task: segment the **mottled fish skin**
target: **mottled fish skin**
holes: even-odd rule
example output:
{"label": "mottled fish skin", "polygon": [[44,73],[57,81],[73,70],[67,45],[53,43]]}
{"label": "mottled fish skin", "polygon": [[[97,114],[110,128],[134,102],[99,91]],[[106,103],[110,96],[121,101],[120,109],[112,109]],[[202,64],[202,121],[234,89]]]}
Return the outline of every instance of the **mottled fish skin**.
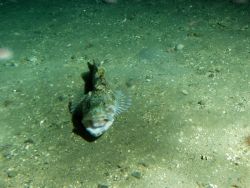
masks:
{"label": "mottled fish skin", "polygon": [[102,67],[102,63],[97,63],[93,62],[93,64],[89,63],[88,64],[90,71],[91,75],[91,82],[93,89],[85,95],[80,103],[82,109],[81,109],[83,116],[82,121],[81,121],[83,125],[89,133],[91,135],[95,137],[99,137],[109,129],[113,123],[116,115],[117,115],[123,111],[127,110],[131,102],[129,98],[125,97],[121,92],[113,92],[110,88],[104,76],[105,72],[104,68]]}
{"label": "mottled fish skin", "polygon": [[97,137],[101,135],[108,130],[113,123],[114,122],[115,110],[115,97],[112,92],[101,92],[97,90],[89,93],[90,96],[88,102],[87,100],[87,104],[88,108],[84,110],[85,114],[82,120],[82,123],[85,127],[88,132],[93,136]]}

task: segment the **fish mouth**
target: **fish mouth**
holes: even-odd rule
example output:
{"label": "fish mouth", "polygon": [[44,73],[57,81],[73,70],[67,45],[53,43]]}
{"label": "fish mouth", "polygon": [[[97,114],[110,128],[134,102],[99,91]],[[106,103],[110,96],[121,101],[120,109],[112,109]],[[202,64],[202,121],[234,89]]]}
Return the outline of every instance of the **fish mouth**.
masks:
{"label": "fish mouth", "polygon": [[94,127],[96,128],[90,127],[86,128],[86,129],[92,136],[97,137],[101,136],[104,132],[106,132],[109,127],[103,126],[99,126],[101,127]]}
{"label": "fish mouth", "polygon": [[105,133],[110,127],[112,125],[113,121],[104,121],[102,120],[100,124],[100,122],[94,123],[92,122],[91,126],[89,123],[87,127],[86,125],[86,129],[88,132],[89,133],[93,136],[96,137],[98,137]]}

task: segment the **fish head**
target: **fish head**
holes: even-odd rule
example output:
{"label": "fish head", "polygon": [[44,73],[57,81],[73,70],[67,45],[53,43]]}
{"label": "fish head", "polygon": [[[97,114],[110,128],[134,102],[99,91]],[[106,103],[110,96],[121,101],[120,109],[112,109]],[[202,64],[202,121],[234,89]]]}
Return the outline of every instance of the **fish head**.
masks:
{"label": "fish head", "polygon": [[112,114],[108,114],[106,111],[99,108],[95,108],[97,109],[92,109],[89,113],[84,116],[82,120],[82,123],[86,129],[88,133],[95,137],[99,137],[100,136],[108,130],[113,123],[114,121],[114,117]]}

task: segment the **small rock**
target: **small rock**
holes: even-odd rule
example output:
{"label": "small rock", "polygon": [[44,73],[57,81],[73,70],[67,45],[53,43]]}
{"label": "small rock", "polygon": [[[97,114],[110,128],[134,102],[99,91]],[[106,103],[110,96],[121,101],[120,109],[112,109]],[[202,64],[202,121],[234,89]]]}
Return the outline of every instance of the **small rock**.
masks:
{"label": "small rock", "polygon": [[34,144],[34,140],[30,138],[27,139],[23,142],[26,144]]}
{"label": "small rock", "polygon": [[137,171],[135,171],[131,173],[132,176],[138,179],[140,179],[142,176],[141,172]]}
{"label": "small rock", "polygon": [[9,63],[5,63],[4,66],[9,67],[18,67],[18,63],[12,62],[7,62]]}
{"label": "small rock", "polygon": [[184,45],[182,44],[178,44],[175,46],[175,50],[178,51],[182,50],[184,47]]}
{"label": "small rock", "polygon": [[150,75],[146,75],[145,80],[146,78],[146,82],[150,82],[152,80],[152,76]]}
{"label": "small rock", "polygon": [[29,58],[28,56],[26,60],[31,63],[37,63],[38,59],[36,56],[30,56]]}
{"label": "small rock", "polygon": [[7,172],[7,176],[10,178],[12,178],[16,176],[18,174],[17,171],[12,170],[8,170]]}
{"label": "small rock", "polygon": [[108,186],[103,184],[98,184],[97,188],[108,188]]}
{"label": "small rock", "polygon": [[48,151],[52,151],[55,150],[55,146],[49,146],[48,149]]}
{"label": "small rock", "polygon": [[72,60],[76,59],[76,57],[77,56],[73,55],[69,58]]}
{"label": "small rock", "polygon": [[185,95],[188,95],[189,94],[187,90],[183,89],[182,91],[181,89],[181,93]]}
{"label": "small rock", "polygon": [[204,106],[205,105],[205,101],[201,100],[196,103],[200,105],[200,106]]}

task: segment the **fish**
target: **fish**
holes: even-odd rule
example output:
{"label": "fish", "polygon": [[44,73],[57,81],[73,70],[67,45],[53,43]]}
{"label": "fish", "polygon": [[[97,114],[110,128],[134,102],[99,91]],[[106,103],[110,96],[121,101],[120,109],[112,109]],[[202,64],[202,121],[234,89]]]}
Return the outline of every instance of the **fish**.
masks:
{"label": "fish", "polygon": [[131,104],[131,98],[127,96],[121,91],[113,91],[110,86],[105,77],[106,72],[103,66],[103,61],[100,62],[93,60],[93,62],[87,62],[89,71],[82,74],[82,78],[85,82],[84,93],[81,98],[78,102],[72,102],[70,109],[72,114],[77,113],[81,113],[81,124],[90,135],[94,137],[99,137],[105,133],[111,126],[114,122],[116,116],[125,111],[127,111]]}

